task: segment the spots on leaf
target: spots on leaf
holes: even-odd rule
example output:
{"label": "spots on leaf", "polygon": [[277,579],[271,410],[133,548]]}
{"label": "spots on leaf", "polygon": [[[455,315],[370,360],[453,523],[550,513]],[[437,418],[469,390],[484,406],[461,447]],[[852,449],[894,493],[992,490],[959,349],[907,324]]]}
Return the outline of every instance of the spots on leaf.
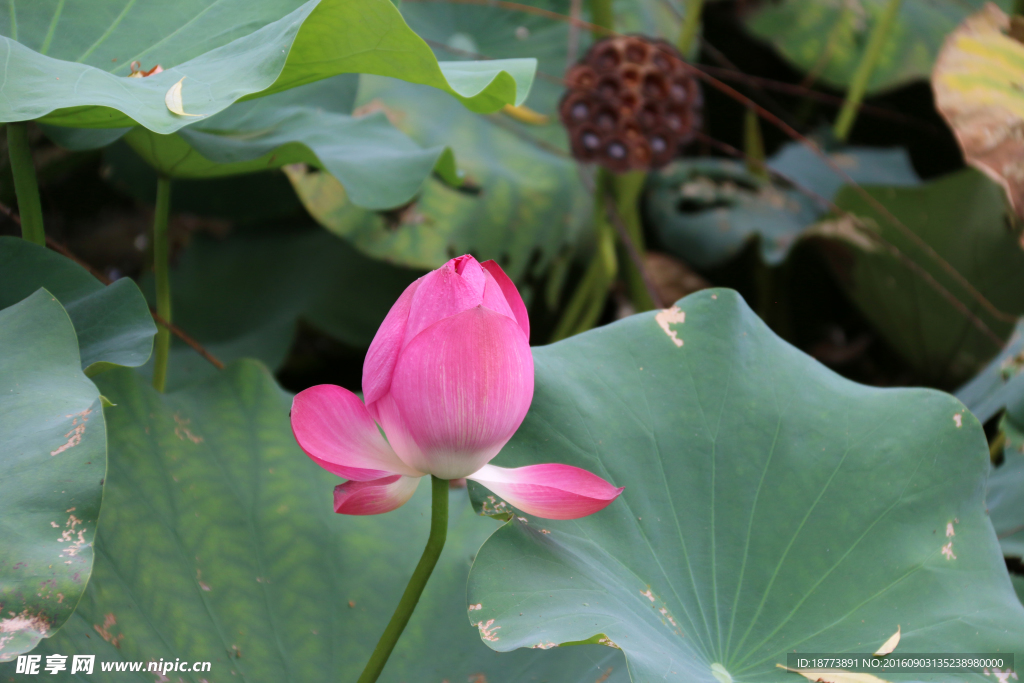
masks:
{"label": "spots on leaf", "polygon": [[502,627],[493,625],[495,620],[493,618],[485,622],[479,622],[477,626],[479,630],[481,639],[492,642],[498,641],[500,639],[494,633]]}
{"label": "spots on leaf", "polygon": [[962,428],[962,413],[957,413],[953,415],[953,420],[957,428]]}
{"label": "spots on leaf", "polygon": [[31,614],[27,609],[19,614],[0,620],[0,634],[33,633],[40,636],[46,636],[49,632],[51,627],[49,622],[44,616]]}
{"label": "spots on leaf", "polygon": [[73,418],[72,425],[72,429],[63,436],[67,441],[56,449],[50,452],[50,456],[55,456],[67,450],[80,444],[84,433],[91,409],[87,409],[78,414],[67,416]]}
{"label": "spots on leaf", "polygon": [[661,310],[655,316],[655,320],[659,326],[677,347],[682,347],[684,343],[683,340],[679,339],[676,331],[670,328],[670,324],[681,324],[685,322],[685,312],[680,309],[676,306]]}
{"label": "spots on leaf", "polygon": [[985,676],[993,676],[997,679],[997,683],[1009,683],[1010,679],[1018,680],[1018,674],[1010,668],[1004,669],[995,668],[989,669],[982,669]]}
{"label": "spots on leaf", "polygon": [[192,433],[189,429],[190,419],[180,417],[178,414],[174,414],[173,417],[176,424],[175,430],[175,434],[179,439],[183,441],[187,439],[193,443],[198,444],[203,442],[203,438]]}
{"label": "spots on leaf", "polygon": [[114,647],[119,648],[124,636],[121,632],[115,637],[110,629],[117,624],[117,619],[113,613],[107,613],[104,618],[104,622],[102,626],[94,624],[94,628],[99,635],[106,641],[112,644]]}

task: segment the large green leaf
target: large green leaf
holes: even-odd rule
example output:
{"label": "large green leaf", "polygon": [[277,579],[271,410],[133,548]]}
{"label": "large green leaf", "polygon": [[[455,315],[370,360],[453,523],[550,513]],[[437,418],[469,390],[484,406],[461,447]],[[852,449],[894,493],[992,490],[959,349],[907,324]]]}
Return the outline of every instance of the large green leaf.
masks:
{"label": "large green leaf", "polygon": [[0,235],[0,310],[22,300],[40,287],[44,287],[60,301],[74,324],[83,370],[98,363],[117,364],[131,367],[143,365],[150,356],[156,329],[145,300],[136,284],[126,277],[106,287],[82,267],[61,255],[22,239]]}
{"label": "large green leaf", "polygon": [[106,434],[98,390],[82,371],[74,325],[55,297],[42,288],[22,301],[0,311],[0,440],[3,444],[3,472],[0,483],[0,663],[33,648],[43,638],[50,637],[71,616],[89,580],[93,562],[93,541],[100,509],[106,465]]}
{"label": "large green leaf", "polygon": [[[494,463],[507,466],[557,461],[583,467],[626,489],[619,500],[597,515],[574,521],[511,520],[482,546],[469,578],[470,616],[495,650],[606,638],[624,651],[634,681],[800,681],[777,667],[789,652],[873,652],[901,625],[903,652],[1011,652],[1024,646],[1024,608],[1016,601],[984,503],[987,451],[981,425],[954,397],[929,389],[874,389],[845,380],[775,336],[733,291],[718,289],[693,294],[666,311],[645,313],[535,351],[536,389],[529,415]],[[981,683],[981,675],[957,675]]]}
{"label": "large green leaf", "polygon": [[958,390],[956,395],[982,422],[986,422],[1002,410],[1010,399],[1017,396],[1024,396],[1024,319],[1017,323],[1008,343],[998,355],[976,376]]}
{"label": "large green leaf", "polygon": [[[126,130],[125,140],[160,174],[177,179],[213,178],[264,171],[299,162],[328,172],[340,181],[355,204],[372,209],[388,208],[408,202],[435,168],[448,183],[459,183],[451,151],[440,145],[425,150],[389,124],[382,112],[358,117],[351,116],[358,80],[355,74],[346,74],[252,101],[237,103],[220,113],[166,136],[141,127]],[[47,126],[47,135],[66,148],[81,149],[106,146],[110,141],[109,130],[72,129]]]}
{"label": "large green leaf", "polygon": [[[908,237],[850,186],[838,193],[835,204],[854,215],[857,219],[841,218],[817,227],[817,232],[829,238],[828,252],[838,279],[855,304],[886,341],[909,362],[922,379],[939,386],[955,386],[974,375],[999,349],[999,345],[951,302],[938,286],[957,299],[993,332],[1005,339],[1011,334],[1012,324],[995,317],[940,263]],[[1016,316],[1024,312],[1024,251],[1019,244],[1021,227],[1012,221],[1001,189],[977,171],[966,169],[915,188],[866,187],[866,192],[943,258],[997,309]],[[906,264],[908,258],[928,275],[924,276]],[[880,245],[871,232],[889,244]],[[900,250],[897,255],[888,245]]]}
{"label": "large green leaf", "polygon": [[[300,317],[334,338],[355,347],[367,347],[390,308],[406,286],[422,273],[368,259],[340,238],[315,227],[270,231],[240,231],[223,240],[199,236],[181,255],[170,271],[175,322],[224,362],[246,357],[257,358],[276,370],[286,358]],[[215,373],[214,367],[183,342],[173,342],[168,369],[168,388],[182,387]],[[145,277],[143,288],[152,293],[152,279]]]}
{"label": "large green leaf", "polygon": [[[183,111],[201,117],[213,116],[241,98],[268,95],[342,73],[374,73],[428,85],[452,94],[473,111],[489,111],[524,100],[531,84],[535,61],[437,63],[428,47],[406,24],[390,0],[191,0],[169,3],[158,0],[48,0],[37,2],[10,0],[9,11],[0,15],[0,51],[5,61],[0,121],[38,119],[60,126],[109,128],[137,124],[159,133],[171,133],[197,120],[170,112],[164,97],[182,78]],[[164,71],[145,78],[128,78],[132,61],[140,61],[147,70],[159,63]]]}
{"label": "large green leaf", "polygon": [[[756,36],[772,44],[781,55],[802,70],[817,73],[822,82],[838,88],[847,88],[867,44],[870,31],[877,23],[889,0],[869,0],[856,4],[833,3],[820,0],[783,0],[777,3],[763,3],[747,20],[747,27]],[[888,38],[868,83],[868,93],[890,88],[915,80],[928,78],[943,40],[964,18],[984,5],[986,0],[903,0]],[[996,4],[1007,11],[1013,6],[1010,0],[996,0]]]}
{"label": "large green leaf", "polygon": [[[759,237],[761,258],[770,265],[776,265],[785,259],[794,243],[827,209],[827,205],[845,181],[810,149],[800,143],[789,143],[768,161],[768,166],[787,179],[764,180],[736,161],[708,158],[680,160],[665,169],[651,175],[645,199],[648,214],[662,243],[670,250],[698,268],[711,268],[722,264],[738,253],[751,238]],[[850,146],[831,151],[828,157],[855,182],[885,183],[899,186],[914,185],[919,181],[903,149],[884,150]]]}
{"label": "large green leaf", "polygon": [[523,277],[531,266],[541,272],[557,254],[573,246],[589,227],[590,200],[572,159],[535,144],[501,125],[502,121],[470,113],[442,93],[428,92],[397,81],[363,77],[359,100],[385,108],[398,127],[423,146],[451,145],[469,184],[480,191],[453,188],[437,180],[428,182],[415,202],[404,210],[382,214],[354,207],[341,184],[330,175],[286,168],[298,195],[312,215],[330,231],[344,237],[369,256],[414,268],[435,268],[458,254],[473,253],[478,259],[497,259],[514,280]]}
{"label": "large green leaf", "polygon": [[[354,681],[398,600],[425,542],[429,523],[429,489],[424,486],[410,503],[392,514],[370,517],[337,516],[332,510],[332,489],[340,480],[312,464],[294,442],[288,419],[290,401],[260,364],[244,360],[203,384],[178,393],[159,395],[135,373],[116,371],[101,376],[100,387],[118,406],[110,410],[111,458],[94,577],[74,617],[42,653],[96,654],[96,672],[90,680],[153,682],[153,674],[100,673],[99,661],[211,661],[211,672],[172,675],[188,681]],[[392,682],[482,681],[515,683],[526,680],[593,682],[611,667],[615,682],[627,680],[620,655],[595,647],[557,654],[532,652],[502,658],[485,647],[465,620],[465,582],[472,556],[495,525],[472,514],[464,490],[452,492],[448,545],[409,626],[381,679]]]}

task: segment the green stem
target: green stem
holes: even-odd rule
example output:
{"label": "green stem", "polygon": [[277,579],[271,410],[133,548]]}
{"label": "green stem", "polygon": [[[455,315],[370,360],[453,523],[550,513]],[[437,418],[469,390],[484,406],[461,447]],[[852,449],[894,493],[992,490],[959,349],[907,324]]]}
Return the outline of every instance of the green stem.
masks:
{"label": "green stem", "polygon": [[[157,313],[169,324],[172,320],[172,314],[169,269],[169,247],[168,224],[170,202],[171,180],[163,176],[158,176],[153,229],[153,253],[156,293]],[[157,327],[154,354],[153,387],[162,393],[165,389],[171,339],[170,331],[164,324]]]}
{"label": "green stem", "polygon": [[640,263],[636,263],[629,255],[629,246],[622,244],[627,257],[623,259],[625,280],[628,287],[630,298],[637,312],[652,310],[656,307],[644,277],[644,273],[640,270],[645,259],[645,249],[639,205],[647,173],[636,171],[616,176],[606,172],[602,168],[602,173],[608,173],[605,185],[613,194],[616,210]]}
{"label": "green stem", "polygon": [[8,148],[18,206],[23,238],[45,247],[45,236],[41,204],[33,161],[29,143],[27,126],[27,122],[12,122],[7,124]]}
{"label": "green stem", "polygon": [[605,222],[599,238],[598,250],[593,265],[595,269],[593,283],[590,289],[588,303],[582,312],[574,327],[567,336],[578,334],[593,328],[597,323],[604,308],[609,288],[614,280],[617,270],[617,258],[615,253],[614,236],[611,226]]}
{"label": "green stem", "polygon": [[[612,4],[612,0],[591,0],[591,24],[609,29],[614,29],[614,14]],[[607,32],[599,31],[594,30],[593,33],[594,40],[598,40],[608,35]]]}
{"label": "green stem", "polygon": [[842,142],[846,140],[856,119],[858,110],[866,90],[867,85],[884,48],[892,27],[901,5],[901,0],[888,0],[881,16],[872,29],[868,44],[855,72],[844,103],[834,126],[835,137]]}
{"label": "green stem", "polygon": [[600,169],[596,180],[594,212],[595,251],[582,279],[576,288],[552,335],[552,342],[558,341],[590,329],[598,320],[606,298],[608,290],[616,275],[618,267],[615,245],[614,230],[609,223],[604,203],[611,183],[612,175],[604,169]]}
{"label": "green stem", "polygon": [[360,677],[357,683],[374,683],[380,675],[414,610],[442,551],[446,539],[448,520],[449,481],[432,476],[432,510],[430,531],[427,543],[420,560],[393,615]]}
{"label": "green stem", "polygon": [[677,47],[684,59],[688,59],[691,50],[695,39],[699,30],[704,0],[688,0],[686,7],[686,13],[683,26],[677,43]]}
{"label": "green stem", "polygon": [[751,174],[764,180],[769,180],[769,175],[765,163],[765,154],[759,119],[756,111],[748,108],[745,113],[744,130],[745,155],[747,168]]}

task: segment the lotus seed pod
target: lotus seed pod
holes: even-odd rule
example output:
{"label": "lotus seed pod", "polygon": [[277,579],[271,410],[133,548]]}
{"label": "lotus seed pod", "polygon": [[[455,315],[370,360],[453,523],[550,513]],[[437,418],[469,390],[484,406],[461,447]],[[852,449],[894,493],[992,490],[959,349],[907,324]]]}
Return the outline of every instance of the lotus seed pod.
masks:
{"label": "lotus seed pod", "polygon": [[581,161],[597,163],[617,173],[633,170],[648,170],[665,166],[676,156],[680,147],[691,141],[701,122],[702,98],[699,85],[674,46],[667,42],[630,35],[603,39],[594,45],[566,74],[567,91],[560,104],[560,117],[568,132],[574,157]]}

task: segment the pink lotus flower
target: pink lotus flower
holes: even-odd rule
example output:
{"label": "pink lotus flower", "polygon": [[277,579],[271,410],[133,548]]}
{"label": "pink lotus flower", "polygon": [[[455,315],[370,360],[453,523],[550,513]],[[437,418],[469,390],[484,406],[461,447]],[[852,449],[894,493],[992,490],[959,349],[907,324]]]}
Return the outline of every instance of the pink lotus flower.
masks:
{"label": "pink lotus flower", "polygon": [[469,255],[454,259],[411,284],[392,307],[369,348],[363,368],[364,403],[352,392],[334,385],[318,385],[302,391],[294,398],[291,415],[292,429],[301,448],[321,467],[349,480],[335,488],[335,512],[358,515],[377,514],[394,510],[411,498],[422,476],[433,475],[442,479],[466,478],[479,482],[522,511],[549,519],[572,519],[595,513],[608,505],[623,491],[590,472],[569,465],[547,464],[508,469],[488,464],[514,434],[526,415],[533,397],[534,377],[527,311],[515,286],[493,260],[481,264]]}

